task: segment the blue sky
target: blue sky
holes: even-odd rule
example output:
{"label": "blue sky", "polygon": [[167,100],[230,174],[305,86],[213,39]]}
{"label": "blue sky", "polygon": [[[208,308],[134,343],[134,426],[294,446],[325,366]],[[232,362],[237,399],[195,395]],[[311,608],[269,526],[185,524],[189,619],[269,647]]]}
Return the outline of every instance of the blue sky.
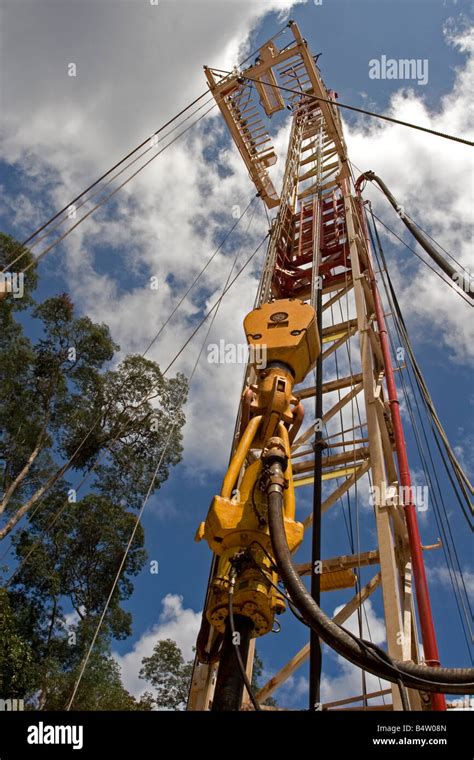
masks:
{"label": "blue sky", "polygon": [[[0,229],[21,239],[204,88],[203,64],[226,68],[275,33],[284,23],[277,10],[292,4],[281,1],[256,3],[166,3],[151,11],[139,2],[75,4],[40,1],[5,7],[1,99],[7,105],[0,132]],[[157,328],[157,315],[166,314],[232,223],[231,205],[245,206],[254,192],[218,115],[214,115],[158,160],[96,217],[87,221],[41,263],[38,299],[67,290],[80,309],[109,324],[123,351],[142,351]],[[464,36],[470,3],[435,0],[328,1],[299,3],[290,9],[314,53],[322,53],[319,63],[326,85],[337,90],[340,101],[424,123],[444,131],[462,132],[470,121],[467,85],[471,47],[452,41]],[[206,545],[193,543],[193,536],[221,482],[231,438],[242,367],[223,368],[219,375],[200,365],[190,400],[185,459],[148,505],[143,521],[149,558],[159,560],[159,575],[151,575],[146,567],[136,580],[133,597],[126,605],[134,615],[133,636],[115,647],[121,657],[153,627],[161,632],[170,620],[195,625],[196,615],[181,610],[201,611],[211,557]],[[465,210],[470,204],[468,180],[472,175],[469,149],[344,112],[350,158],[362,169],[373,169],[383,177],[415,219],[467,265],[469,232]],[[413,255],[384,234],[384,246],[419,362],[447,434],[472,476],[473,413],[472,352],[467,323],[468,307],[411,259]],[[206,304],[213,302],[225,277],[231,256],[240,247],[244,259],[262,237],[266,221],[259,207],[249,232],[231,239],[219,263],[152,356],[164,367]],[[452,594],[441,569],[431,574],[432,602],[443,665],[469,665]],[[259,641],[259,650],[269,673],[283,664],[306,642],[307,631],[287,613],[282,618],[282,632]],[[258,264],[219,312],[212,336],[242,341],[241,319],[252,304]],[[368,77],[369,60],[382,57],[428,59],[430,76],[426,86],[392,80],[373,80]],[[461,562],[473,586],[472,544],[448,488],[442,487]],[[340,507],[334,507],[327,517],[323,538],[323,557],[350,552]],[[329,694],[337,694],[355,679],[330,655],[324,657]],[[408,241],[399,221],[377,191],[367,191],[377,214]],[[303,667],[280,700],[283,705],[305,706]],[[361,508],[361,550],[376,548],[370,512]],[[439,536],[431,509],[421,520],[423,543],[434,544]],[[374,636],[380,633],[381,602],[379,592],[368,610]],[[349,593],[332,592],[323,599],[328,613],[348,599]],[[160,621],[163,599],[169,594],[182,596],[182,608],[175,598],[168,619]],[[163,285],[154,303],[145,282],[156,272]],[[37,40],[26,51],[22,37],[36,18]],[[66,81],[63,68],[71,60],[78,62],[78,81]],[[185,362],[176,367],[188,372],[202,338],[198,335]],[[413,470],[421,470],[411,433],[406,433]],[[441,550],[426,556],[428,568],[443,567]],[[307,514],[311,491],[302,489],[300,508]],[[284,148],[285,122],[274,120]],[[60,33],[60,45],[49,57],[51,39]],[[370,578],[372,567],[362,572],[362,583]],[[192,639],[192,631],[183,638],[185,649]],[[131,654],[128,668],[140,662]],[[309,556],[303,547],[299,561]]]}

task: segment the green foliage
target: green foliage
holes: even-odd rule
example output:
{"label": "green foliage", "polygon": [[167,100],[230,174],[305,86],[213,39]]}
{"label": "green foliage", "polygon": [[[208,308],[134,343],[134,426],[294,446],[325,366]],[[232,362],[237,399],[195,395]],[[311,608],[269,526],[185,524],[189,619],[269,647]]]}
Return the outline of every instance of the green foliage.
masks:
{"label": "green foliage", "polygon": [[[256,694],[262,686],[261,680],[263,673],[263,663],[259,656],[258,652],[255,649],[254,662],[253,667],[251,684],[254,694]],[[278,706],[274,698],[270,696],[263,703],[264,705],[271,706]]]}
{"label": "green foliage", "polygon": [[7,269],[18,276],[26,269],[29,271],[23,273],[24,291],[23,296],[19,298],[12,298],[2,299],[2,308],[0,311],[0,318],[11,318],[12,312],[25,309],[33,302],[31,294],[37,288],[37,273],[34,257],[30,250],[8,235],[0,232],[0,270]]}
{"label": "green foliage", "polygon": [[[10,263],[21,253],[23,267],[33,264],[25,275],[23,298],[0,298],[0,541],[11,534],[17,567],[7,591],[0,588],[0,623],[3,634],[0,651],[0,696],[24,698],[32,708],[64,709],[118,571],[119,579],[74,704],[74,709],[151,709],[155,701],[148,694],[137,703],[122,687],[118,667],[111,654],[111,640],[130,636],[132,619],[121,605],[133,592],[132,578],[139,573],[146,559],[143,530],[139,525],[125,563],[121,565],[136,519],[136,510],[142,503],[159,462],[152,493],[160,487],[182,455],[183,406],[187,393],[186,377],[164,378],[157,364],[140,356],[128,356],[112,365],[117,349],[107,326],[78,315],[67,293],[35,304],[31,295],[37,285],[33,255],[8,236],[0,234],[0,268]],[[88,477],[86,494],[79,500],[64,477],[80,480]],[[29,308],[28,335],[18,319],[18,310]]]}
{"label": "green foliage", "polygon": [[[100,379],[99,369],[112,358],[116,348],[105,325],[97,326],[87,318],[74,319],[74,308],[66,294],[48,300],[33,310],[33,317],[40,322],[41,336],[34,345],[23,333],[19,324],[13,319],[8,319],[0,338],[0,473],[3,481],[4,495],[0,508],[9,518],[0,531],[0,537],[5,537],[23,514],[34,506],[42,495],[50,490],[63,474],[63,463],[57,460],[63,454],[61,440],[78,422],[71,409],[74,395],[84,392],[87,385]],[[70,348],[76,352],[75,361],[70,360]],[[66,469],[77,466],[73,460]],[[4,308],[5,298],[0,304],[0,308]]]}
{"label": "green foliage", "polygon": [[[152,693],[146,693],[142,700],[142,709],[146,709],[146,705],[151,705],[152,709],[158,709],[181,710],[185,708],[192,677],[193,665],[192,661],[185,662],[181,650],[172,639],[159,640],[155,645],[151,656],[143,658],[139,677],[150,683],[154,690]],[[255,694],[262,685],[260,681],[263,674],[263,664],[257,652],[255,654],[251,685]],[[268,697],[263,704],[270,706],[277,706],[276,702],[272,697]]]}
{"label": "green foliage", "polygon": [[139,677],[147,681],[153,686],[154,690],[153,694],[147,694],[148,701],[152,704],[154,709],[160,709],[181,710],[185,708],[192,674],[193,662],[185,662],[181,651],[175,642],[170,639],[166,639],[157,642],[150,657],[143,658]]}
{"label": "green foliage", "polygon": [[36,674],[33,652],[30,646],[18,633],[17,624],[11,609],[9,596],[5,589],[0,589],[0,628],[1,632],[0,647],[0,699],[17,698],[24,698],[25,693],[33,686]]}
{"label": "green foliage", "polygon": [[[160,464],[153,491],[168,477],[170,467],[181,461],[181,429],[184,422],[182,407],[187,395],[187,384],[183,374],[169,380],[164,378],[157,364],[140,356],[128,356],[114,369],[105,369],[117,349],[106,325],[97,325],[86,317],[75,318],[73,305],[66,294],[49,299],[35,308],[33,315],[40,323],[42,335],[34,344],[22,334],[18,324],[11,318],[0,338],[0,471],[5,494],[0,509],[8,518],[0,528],[0,539],[5,537],[22,517],[70,470],[85,472],[95,467],[97,489],[125,506],[138,507],[147,491],[158,460]],[[166,441],[166,453],[161,456]]]}
{"label": "green foliage", "polygon": [[140,356],[127,356],[116,370],[108,370],[100,379],[100,385],[90,400],[84,395],[71,399],[76,414],[81,415],[80,424],[69,430],[69,436],[63,440],[65,455],[72,455],[88,430],[93,425],[94,417],[103,409],[108,410],[81,453],[76,459],[77,466],[85,466],[103,450],[107,449],[107,459],[96,467],[99,489],[118,500],[125,501],[132,507],[138,507],[146,494],[158,463],[159,467],[154,491],[168,477],[170,466],[177,464],[181,459],[182,447],[181,429],[185,420],[182,407],[187,395],[187,384],[183,374],[168,380],[164,378],[157,364]]}
{"label": "green foliage", "polygon": [[[116,661],[111,655],[107,645],[99,645],[94,648],[70,710],[77,711],[108,711],[150,709],[145,700],[137,702],[122,685],[120,675],[120,669]],[[64,710],[68,705],[80,670],[81,662],[76,662],[72,668],[66,671],[58,667],[56,662],[50,666],[47,676],[47,689],[41,703],[42,710]]]}
{"label": "green foliage", "polygon": [[[59,492],[48,499],[30,527],[17,533],[13,539],[18,560],[28,558],[15,577],[14,588],[19,599],[31,609],[37,609],[36,633],[42,635],[36,645],[45,657],[51,649],[53,635],[64,638],[64,619],[61,603],[67,600],[82,621],[101,612],[107,600],[112,582],[119,568],[136,520],[135,516],[104,496],[90,494],[77,503],[68,504],[52,528],[46,529],[66,502],[64,493]],[[133,587],[129,577],[137,575],[146,560],[143,529],[139,524],[110,605],[104,627],[109,626],[115,638],[123,638],[131,634],[131,615],[120,609],[120,602],[130,597]]]}

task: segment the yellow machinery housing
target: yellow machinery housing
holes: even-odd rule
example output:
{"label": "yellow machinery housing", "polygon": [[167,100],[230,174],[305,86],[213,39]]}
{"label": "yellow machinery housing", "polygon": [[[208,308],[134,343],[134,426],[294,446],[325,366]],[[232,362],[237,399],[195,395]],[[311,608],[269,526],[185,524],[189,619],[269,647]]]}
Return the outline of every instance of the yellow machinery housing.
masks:
{"label": "yellow machinery housing", "polygon": [[258,356],[266,360],[253,366],[257,380],[250,388],[249,419],[240,435],[240,439],[224,479],[220,495],[214,497],[205,522],[198,529],[196,540],[206,539],[211,549],[219,558],[206,608],[208,622],[218,631],[224,634],[228,612],[231,564],[239,557],[239,569],[233,594],[233,613],[250,618],[253,623],[253,637],[264,635],[273,628],[275,615],[285,611],[284,598],[275,587],[278,579],[275,567],[267,520],[267,488],[269,475],[266,460],[272,452],[278,451],[287,463],[284,473],[284,517],[287,539],[291,552],[296,551],[303,538],[304,526],[295,520],[295,502],[290,450],[289,429],[294,421],[294,406],[299,401],[291,394],[295,382],[301,382],[314,365],[321,349],[313,307],[296,299],[280,299],[263,305],[249,313],[243,321],[249,347],[258,348]]}

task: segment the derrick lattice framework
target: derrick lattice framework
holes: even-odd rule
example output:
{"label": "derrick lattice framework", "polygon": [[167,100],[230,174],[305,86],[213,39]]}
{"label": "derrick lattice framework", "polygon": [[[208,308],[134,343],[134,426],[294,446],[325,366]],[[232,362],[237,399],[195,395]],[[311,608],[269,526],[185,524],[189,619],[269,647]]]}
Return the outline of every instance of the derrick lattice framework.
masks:
{"label": "derrick lattice framework", "polygon": [[[341,535],[341,554],[320,559],[320,592],[347,589],[347,602],[334,619],[342,625],[373,594],[382,594],[388,653],[395,659],[421,662],[412,590],[412,554],[405,507],[399,496],[400,469],[387,387],[387,357],[383,352],[378,294],[364,219],[363,202],[352,181],[335,93],[324,86],[315,60],[294,21],[289,23],[292,42],[280,50],[273,39],[262,47],[255,63],[247,69],[226,74],[205,68],[209,86],[265,206],[276,211],[254,310],[245,318],[244,327],[249,344],[266,348],[266,366],[248,365],[232,445],[231,461],[222,486],[196,536],[207,541],[213,554],[188,708],[192,710],[251,709],[234,653],[236,640],[251,677],[255,640],[269,633],[288,603],[279,588],[267,518],[268,495],[274,488],[282,488],[286,537],[292,553],[296,552],[312,522],[312,515],[300,517],[297,497],[310,490],[316,476],[322,480],[322,534],[328,529]],[[347,545],[342,515],[328,522],[328,512],[356,492],[363,520],[373,528],[374,544],[343,555],[342,547]],[[280,197],[271,181],[269,169],[277,160],[267,129],[268,117],[285,108],[292,110],[291,131]],[[261,704],[310,657],[309,642],[255,695]],[[408,690],[411,709],[437,708],[426,694]],[[322,373],[322,418],[315,421],[316,365]],[[394,709],[401,709],[399,689],[393,684],[383,690],[385,699]],[[356,586],[356,569],[373,567],[373,575],[364,585]],[[321,466],[315,469],[315,429],[321,431]],[[295,558],[300,575],[311,575],[312,562]],[[362,695],[348,694],[342,705],[348,709]],[[373,504],[369,505],[367,478],[372,486]],[[283,463],[283,479],[278,473],[277,462]]]}

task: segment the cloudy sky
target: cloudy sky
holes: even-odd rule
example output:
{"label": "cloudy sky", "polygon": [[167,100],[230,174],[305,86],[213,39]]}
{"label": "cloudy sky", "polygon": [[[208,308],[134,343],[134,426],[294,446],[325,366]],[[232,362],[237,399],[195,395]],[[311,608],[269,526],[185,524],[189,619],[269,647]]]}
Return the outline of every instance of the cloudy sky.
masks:
{"label": "cloudy sky", "polygon": [[[474,123],[472,100],[474,42],[467,2],[452,0],[326,0],[322,2],[281,0],[160,0],[155,4],[147,0],[1,0],[0,53],[0,228],[23,241],[40,224],[206,89],[202,65],[229,69],[294,17],[315,53],[322,53],[319,62],[326,84],[337,91],[341,101],[472,139]],[[41,260],[38,298],[67,290],[80,311],[108,324],[123,354],[143,351],[255,192],[216,108],[207,113],[211,102],[192,117],[204,117]],[[134,637],[116,646],[126,684],[135,694],[142,688],[136,673],[158,637],[174,637],[189,657],[197,629],[209,565],[207,547],[193,544],[193,534],[219,484],[226,465],[243,370],[241,366],[208,364],[204,350],[188,402],[184,461],[150,503],[144,521],[150,558],[159,560],[160,574],[141,573],[129,605],[134,618]],[[472,266],[472,149],[399,126],[344,112],[343,119],[353,171],[372,169],[380,175],[414,219],[465,266]],[[391,273],[417,355],[439,413],[461,460],[472,476],[473,396],[470,378],[474,356],[474,338],[468,305],[381,227]],[[259,200],[254,200],[249,212],[148,354],[164,368],[220,293],[236,257],[240,266],[265,236],[268,224]],[[242,318],[252,306],[264,247],[225,297],[208,340],[242,343]],[[305,643],[306,631],[286,618],[282,633],[261,643],[261,654],[269,674]],[[427,82],[369,78],[370,61],[382,57],[426,61]],[[327,653],[323,697],[332,700],[361,686],[358,672]],[[435,612],[456,611],[441,551],[428,558]],[[437,624],[443,663],[461,665],[469,662],[461,631],[438,614]],[[452,498],[445,497],[466,580],[472,586],[469,544]],[[401,223],[377,189],[366,188],[376,214],[402,238],[409,241]],[[292,706],[304,705],[307,673],[304,669],[281,691],[280,702]],[[281,118],[272,126],[279,159],[274,180],[281,178],[289,123]],[[373,641],[385,641],[379,597],[365,607]],[[204,339],[199,333],[172,370],[190,371]],[[424,544],[435,543],[440,533],[430,511],[421,519]],[[330,593],[324,607],[331,613],[345,601],[342,594]],[[342,531],[340,512],[330,516],[328,535]],[[374,533],[368,519],[363,549],[373,548]],[[178,130],[161,136],[155,153],[177,136]],[[330,535],[325,538],[325,556],[331,556],[336,546]],[[411,435],[407,434],[415,472],[419,466]],[[140,165],[139,161],[107,189],[113,189]],[[49,237],[32,250],[39,254],[51,242]],[[77,213],[84,214],[103,196],[99,195]],[[63,234],[71,223],[69,219],[55,234]],[[301,507],[307,509],[308,495],[301,496]]]}

